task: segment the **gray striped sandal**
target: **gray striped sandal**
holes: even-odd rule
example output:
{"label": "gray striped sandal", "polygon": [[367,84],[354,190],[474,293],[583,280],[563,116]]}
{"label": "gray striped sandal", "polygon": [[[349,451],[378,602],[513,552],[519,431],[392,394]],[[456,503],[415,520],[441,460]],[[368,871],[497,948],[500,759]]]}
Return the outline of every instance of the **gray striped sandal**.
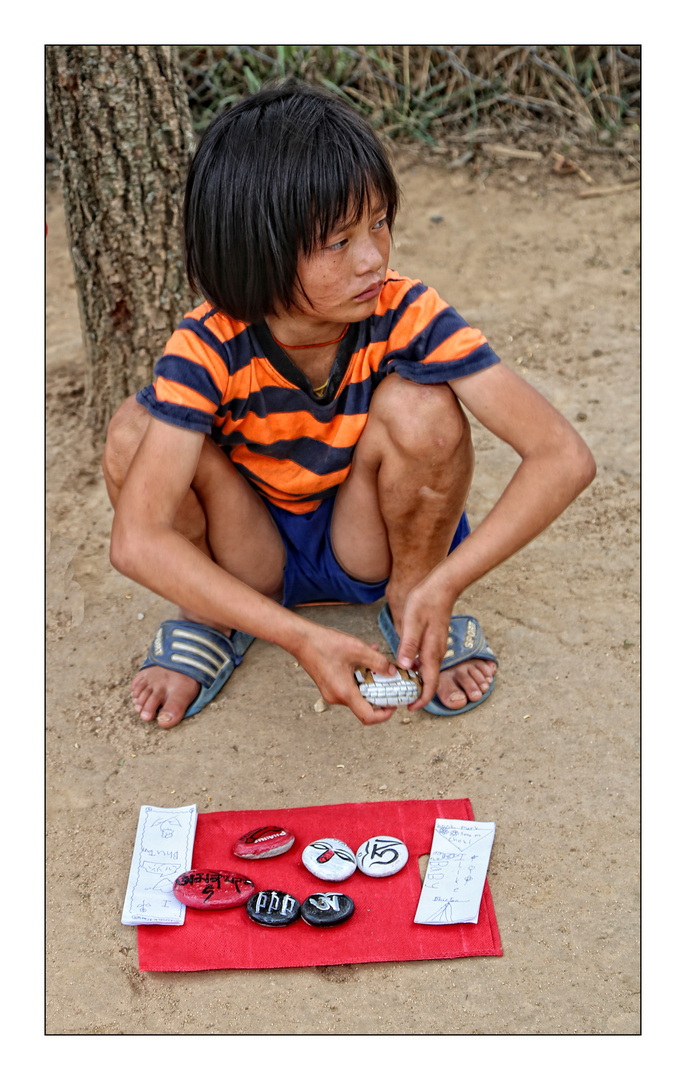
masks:
{"label": "gray striped sandal", "polygon": [[242,662],[244,654],[255,639],[250,635],[235,630],[230,637],[215,629],[190,621],[171,619],[160,624],[140,670],[153,666],[158,666],[187,675],[201,683],[201,690],[184,714],[184,718],[195,715],[216,697],[236,667]]}

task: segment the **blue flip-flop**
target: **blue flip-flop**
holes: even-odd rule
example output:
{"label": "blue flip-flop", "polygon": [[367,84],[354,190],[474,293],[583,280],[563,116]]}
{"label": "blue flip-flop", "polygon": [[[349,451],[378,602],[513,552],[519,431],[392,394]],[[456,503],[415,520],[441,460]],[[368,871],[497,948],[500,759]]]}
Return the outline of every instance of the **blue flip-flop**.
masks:
{"label": "blue flip-flop", "polygon": [[216,697],[234,670],[242,661],[245,653],[254,640],[253,636],[235,630],[230,637],[215,629],[190,621],[171,619],[160,624],[140,670],[153,666],[158,666],[187,675],[200,682],[202,688],[184,714],[184,718],[195,715]]}
{"label": "blue flip-flop", "polygon": [[[486,641],[478,621],[472,616],[453,615],[451,619],[446,652],[440,668],[441,672],[468,659],[490,660],[498,664],[497,659]],[[436,694],[423,708],[434,715],[449,716],[458,715],[481,705],[490,696],[495,684],[494,680],[479,699],[459,709],[451,710],[445,707]],[[396,657],[400,640],[393,624],[389,608],[386,603],[379,614],[378,623],[384,637]]]}

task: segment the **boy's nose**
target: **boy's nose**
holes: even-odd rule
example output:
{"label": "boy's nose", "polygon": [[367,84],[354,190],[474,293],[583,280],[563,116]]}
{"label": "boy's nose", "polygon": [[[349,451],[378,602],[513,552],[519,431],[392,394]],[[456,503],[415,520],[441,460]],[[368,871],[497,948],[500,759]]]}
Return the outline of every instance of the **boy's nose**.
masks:
{"label": "boy's nose", "polygon": [[362,245],[359,251],[356,266],[356,270],[358,274],[363,274],[378,271],[384,266],[384,256],[375,243],[370,239]]}

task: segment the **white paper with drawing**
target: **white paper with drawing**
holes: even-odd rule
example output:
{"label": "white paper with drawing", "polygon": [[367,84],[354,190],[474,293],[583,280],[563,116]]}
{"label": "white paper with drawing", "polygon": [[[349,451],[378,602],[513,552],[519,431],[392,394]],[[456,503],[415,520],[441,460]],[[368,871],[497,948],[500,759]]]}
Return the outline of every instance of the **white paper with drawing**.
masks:
{"label": "white paper with drawing", "polygon": [[179,808],[141,807],[122,918],[122,923],[126,925],[151,924],[180,925],[184,924],[186,907],[173,896],[173,883],[177,876],[191,868],[198,809],[193,805]]}
{"label": "white paper with drawing", "polygon": [[457,819],[436,819],[432,847],[414,922],[426,924],[477,923],[482,895],[495,832],[495,823],[469,821]]}

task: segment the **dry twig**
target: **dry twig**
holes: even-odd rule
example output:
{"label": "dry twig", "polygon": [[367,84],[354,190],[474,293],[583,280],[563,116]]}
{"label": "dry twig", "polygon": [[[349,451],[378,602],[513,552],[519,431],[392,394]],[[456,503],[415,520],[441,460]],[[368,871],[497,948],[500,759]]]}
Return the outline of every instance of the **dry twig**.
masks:
{"label": "dry twig", "polygon": [[575,162],[559,153],[554,152],[553,156],[555,159],[554,171],[561,174],[573,172],[580,176],[586,183],[591,185],[595,182],[585,170]]}
{"label": "dry twig", "polygon": [[543,158],[543,154],[538,151],[530,151],[518,149],[501,144],[493,143],[495,144],[485,144],[484,149],[489,152],[499,155],[535,161],[539,161]]}

